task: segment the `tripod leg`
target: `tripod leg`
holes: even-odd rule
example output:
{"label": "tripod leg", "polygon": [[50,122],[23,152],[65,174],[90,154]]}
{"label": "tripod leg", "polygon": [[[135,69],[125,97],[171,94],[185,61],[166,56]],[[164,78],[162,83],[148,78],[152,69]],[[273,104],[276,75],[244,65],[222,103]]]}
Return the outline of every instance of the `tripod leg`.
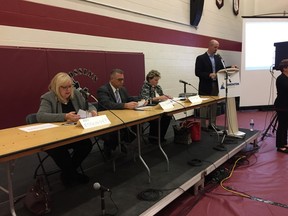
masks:
{"label": "tripod leg", "polygon": [[263,142],[264,137],[266,136],[272,125],[274,125],[273,128],[273,133],[275,131],[276,123],[278,119],[278,117],[277,113],[274,113],[273,119],[272,120],[269,125],[265,131],[262,135],[261,139]]}

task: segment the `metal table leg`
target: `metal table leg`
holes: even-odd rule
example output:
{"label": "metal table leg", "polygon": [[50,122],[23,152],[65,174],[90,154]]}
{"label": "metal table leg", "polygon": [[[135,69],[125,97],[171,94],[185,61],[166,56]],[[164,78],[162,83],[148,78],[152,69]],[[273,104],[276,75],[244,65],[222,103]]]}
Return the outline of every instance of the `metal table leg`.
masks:
{"label": "metal table leg", "polygon": [[160,126],[161,120],[161,116],[158,120],[158,142],[159,148],[163,154],[166,159],[167,165],[167,171],[169,171],[169,166],[170,168],[169,164],[169,160],[167,155],[163,149],[161,145],[161,124]]}
{"label": "metal table leg", "polygon": [[148,173],[148,180],[150,184],[151,182],[151,174],[150,170],[148,166],[142,157],[141,152],[141,139],[140,141],[141,136],[140,131],[140,124],[137,124],[137,134],[138,150],[138,156],[142,162],[146,169]]}
{"label": "metal table leg", "polygon": [[8,186],[8,190],[7,192],[9,197],[10,211],[12,216],[16,216],[15,208],[14,203],[13,189],[12,184],[12,177],[14,173],[15,161],[16,160],[12,160],[7,163],[7,174]]}

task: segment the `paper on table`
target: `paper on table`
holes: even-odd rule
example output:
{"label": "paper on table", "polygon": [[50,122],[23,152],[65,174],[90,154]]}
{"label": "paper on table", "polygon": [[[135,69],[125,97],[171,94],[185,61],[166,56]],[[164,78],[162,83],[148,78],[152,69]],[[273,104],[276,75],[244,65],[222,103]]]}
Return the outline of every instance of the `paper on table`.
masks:
{"label": "paper on table", "polygon": [[30,132],[42,130],[52,128],[57,127],[59,126],[54,124],[48,123],[44,123],[46,124],[42,124],[33,126],[29,126],[21,128],[18,128],[21,130],[26,132]]}

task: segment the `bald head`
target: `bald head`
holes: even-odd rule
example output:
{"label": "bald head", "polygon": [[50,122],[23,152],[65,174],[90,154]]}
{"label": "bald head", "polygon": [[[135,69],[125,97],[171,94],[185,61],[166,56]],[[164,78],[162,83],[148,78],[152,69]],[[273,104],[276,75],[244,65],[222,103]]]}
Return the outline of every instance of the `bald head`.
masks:
{"label": "bald head", "polygon": [[208,51],[206,51],[210,54],[215,54],[217,51],[219,47],[219,42],[217,40],[213,39],[211,41],[210,39],[208,46]]}

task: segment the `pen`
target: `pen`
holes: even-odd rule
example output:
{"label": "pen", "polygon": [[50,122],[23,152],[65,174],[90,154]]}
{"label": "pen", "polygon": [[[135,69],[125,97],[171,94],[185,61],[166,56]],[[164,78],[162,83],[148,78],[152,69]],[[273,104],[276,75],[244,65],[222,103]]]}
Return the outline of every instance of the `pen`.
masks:
{"label": "pen", "polygon": [[78,123],[74,122],[68,122],[61,124],[66,126],[70,125],[76,125]]}

